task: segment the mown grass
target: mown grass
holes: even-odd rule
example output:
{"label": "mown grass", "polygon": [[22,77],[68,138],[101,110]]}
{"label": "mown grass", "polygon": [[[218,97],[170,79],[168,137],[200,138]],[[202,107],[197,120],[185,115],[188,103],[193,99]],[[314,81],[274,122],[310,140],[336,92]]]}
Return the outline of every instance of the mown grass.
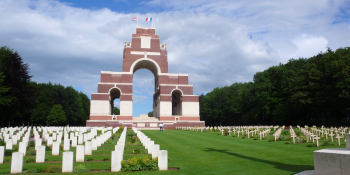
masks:
{"label": "mown grass", "polygon": [[[144,175],[153,174],[249,174],[294,174],[306,170],[313,170],[313,151],[326,148],[341,147],[345,147],[345,145],[337,146],[307,147],[307,143],[297,144],[284,144],[287,143],[292,143],[292,141],[267,142],[274,137],[269,137],[264,140],[255,140],[252,138],[246,138],[226,136],[222,136],[220,132],[195,132],[176,130],[167,130],[163,132],[152,130],[145,130],[144,133],[158,144],[161,150],[168,150],[169,167],[177,167],[181,170],[160,171],[156,172],[152,171],[140,172],[118,172],[122,174],[140,174]],[[101,161],[106,157],[110,157],[110,152],[115,149],[113,144],[105,144],[101,147],[99,147],[97,151],[93,151],[93,155],[84,157],[92,157],[95,162],[84,162],[82,163],[74,162],[74,165],[83,165],[90,170],[106,170],[110,169],[110,161]],[[23,169],[46,168],[52,165],[62,165],[62,163],[24,163]],[[126,145],[125,154],[131,154],[133,149],[142,148],[141,146]],[[0,172],[10,172],[10,163],[0,165]],[[62,155],[58,156],[46,156],[47,161],[58,161],[62,160]],[[143,156],[148,154],[139,154],[137,155],[124,155],[124,160],[129,159],[134,156]],[[110,172],[97,172],[93,174],[110,174]],[[47,151],[45,155],[50,155],[52,151]],[[320,146],[323,142],[324,141],[320,141]],[[73,147],[71,150],[76,151]],[[10,157],[5,158],[10,160]]]}

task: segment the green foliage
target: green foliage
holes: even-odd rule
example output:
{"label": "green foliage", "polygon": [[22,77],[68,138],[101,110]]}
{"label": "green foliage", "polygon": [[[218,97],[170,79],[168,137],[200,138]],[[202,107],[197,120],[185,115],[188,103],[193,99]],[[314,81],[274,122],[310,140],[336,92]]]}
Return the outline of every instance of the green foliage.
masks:
{"label": "green foliage", "polygon": [[86,169],[84,165],[80,164],[75,166],[74,165],[73,171],[76,173],[82,173],[90,171]]}
{"label": "green foliage", "polygon": [[133,154],[140,154],[141,153],[141,149],[134,149],[133,152]]}
{"label": "green foliage", "polygon": [[12,156],[13,150],[11,150],[5,149],[5,154],[4,152],[5,156]]}
{"label": "green foliage", "polygon": [[329,49],[323,53],[322,52],[310,58],[291,59],[285,64],[278,64],[254,75],[253,82],[243,83],[235,83],[230,86],[216,88],[205,95],[199,95],[200,109],[200,116],[209,126],[228,125],[301,125],[299,126],[307,125],[342,126],[350,124],[348,117],[350,110],[348,103],[350,99],[350,47],[346,48],[339,48],[334,52]]}
{"label": "green foliage", "polygon": [[36,155],[36,151],[34,150],[29,150],[27,155],[35,156]]}
{"label": "green foliage", "polygon": [[119,108],[115,107],[114,106],[113,111],[114,115],[120,115],[120,111]]}
{"label": "green foliage", "polygon": [[25,64],[19,54],[8,47],[0,47],[0,107],[1,115],[6,117],[0,117],[0,126],[8,126],[9,124],[17,126],[27,122],[31,110],[33,98],[32,97],[33,88],[30,85],[30,80],[32,76],[29,73],[29,64]]}
{"label": "green foliage", "polygon": [[27,163],[31,163],[36,161],[36,158],[34,157],[27,157],[25,161]]}
{"label": "green foliage", "polygon": [[103,161],[109,161],[110,160],[109,157],[105,157],[104,156]]}
{"label": "green foliage", "polygon": [[153,117],[153,111],[151,111],[148,113],[148,117]]}
{"label": "green foliage", "polygon": [[52,146],[46,146],[45,149],[45,151],[52,151]]}
{"label": "green foliage", "polygon": [[93,161],[95,159],[92,157],[87,157],[87,159],[85,160],[89,161]]}
{"label": "green foliage", "polygon": [[65,112],[63,110],[61,105],[59,104],[57,105],[53,105],[53,106],[50,111],[49,116],[48,115],[46,123],[50,125],[51,126],[59,126],[66,125],[67,121],[67,120],[65,116]]}
{"label": "green foliage", "polygon": [[35,146],[35,142],[33,141],[29,141],[28,143],[28,147],[34,147]]}
{"label": "green foliage", "polygon": [[47,173],[61,173],[62,167],[58,165],[53,165],[49,166],[48,168],[46,168],[44,172]]}
{"label": "green foliage", "polygon": [[155,171],[159,170],[158,165],[158,159],[151,160],[149,157],[145,156],[143,157],[139,157],[141,158],[134,157],[129,160],[125,161],[124,159],[122,162],[122,166],[121,171]]}
{"label": "green foliage", "polygon": [[5,146],[7,144],[2,140],[0,140],[0,146]]}
{"label": "green foliage", "polygon": [[314,147],[314,144],[312,143],[308,144],[307,143],[307,147]]}

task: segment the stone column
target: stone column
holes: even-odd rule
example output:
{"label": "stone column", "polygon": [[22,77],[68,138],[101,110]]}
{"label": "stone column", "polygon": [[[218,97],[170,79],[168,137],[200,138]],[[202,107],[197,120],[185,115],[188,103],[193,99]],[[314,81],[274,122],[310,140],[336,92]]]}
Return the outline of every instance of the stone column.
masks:
{"label": "stone column", "polygon": [[73,171],[73,157],[74,153],[71,151],[67,151],[69,152],[63,152],[62,165],[62,173],[72,173]]}

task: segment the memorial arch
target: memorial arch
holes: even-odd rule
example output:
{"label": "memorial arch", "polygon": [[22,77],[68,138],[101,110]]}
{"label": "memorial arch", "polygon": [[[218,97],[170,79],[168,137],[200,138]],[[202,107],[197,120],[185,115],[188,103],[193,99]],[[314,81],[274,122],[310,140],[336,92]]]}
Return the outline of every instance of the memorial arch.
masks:
{"label": "memorial arch", "polygon": [[[193,95],[193,86],[188,84],[188,74],[178,74],[168,73],[168,65],[166,44],[160,43],[159,36],[155,34],[155,28],[145,28],[137,27],[136,34],[132,34],[132,41],[125,43],[124,47],[122,72],[105,71],[101,71],[101,80],[98,84],[98,93],[91,93],[90,120],[87,121],[87,126],[119,126],[123,125],[127,126],[146,127],[158,127],[159,123],[163,123],[165,128],[171,129],[181,125],[182,126],[205,126],[204,122],[200,121],[199,110],[199,95]],[[140,69],[148,69],[153,73],[154,79],[153,112],[154,118],[132,117],[133,88],[133,74]],[[113,115],[113,103],[116,98],[120,98],[120,115]]]}

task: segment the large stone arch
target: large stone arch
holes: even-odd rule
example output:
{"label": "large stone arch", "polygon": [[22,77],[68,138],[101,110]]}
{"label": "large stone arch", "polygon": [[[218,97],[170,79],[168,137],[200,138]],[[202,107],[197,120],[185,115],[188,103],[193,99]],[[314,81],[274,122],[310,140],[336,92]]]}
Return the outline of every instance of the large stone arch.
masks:
{"label": "large stone arch", "polygon": [[[199,109],[199,95],[193,95],[193,85],[189,84],[188,74],[168,73],[168,57],[166,44],[160,43],[159,36],[155,34],[155,28],[142,28],[138,27],[135,34],[132,34],[132,38],[131,42],[126,42],[124,47],[123,56],[122,72],[106,71],[101,71],[101,80],[98,84],[97,93],[91,93],[90,119],[87,123],[87,126],[101,126],[103,121],[108,122],[112,122],[109,120],[117,120],[111,121],[124,125],[142,127],[157,127],[159,123],[167,123],[167,127],[174,127],[181,122],[187,126],[204,126],[204,122],[200,122]],[[154,117],[152,123],[147,119],[133,118],[132,114],[133,102],[134,73],[140,69],[147,69],[153,73],[155,81],[154,85],[155,89],[153,97],[153,111]],[[115,98],[120,98],[120,115],[114,116],[111,115],[111,109]],[[182,108],[173,109],[175,102],[177,108],[180,103]]]}

